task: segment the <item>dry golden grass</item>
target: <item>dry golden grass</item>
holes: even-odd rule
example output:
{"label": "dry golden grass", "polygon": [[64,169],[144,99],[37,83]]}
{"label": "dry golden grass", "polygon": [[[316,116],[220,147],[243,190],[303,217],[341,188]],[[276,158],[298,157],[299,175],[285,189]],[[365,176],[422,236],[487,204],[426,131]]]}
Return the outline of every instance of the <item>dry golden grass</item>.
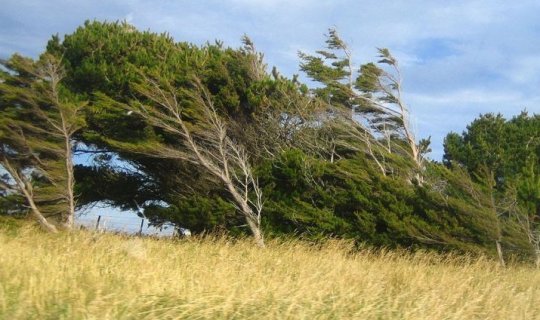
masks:
{"label": "dry golden grass", "polygon": [[258,249],[249,241],[229,241],[225,239],[179,241],[142,239],[79,231],[72,234],[49,235],[24,226],[16,236],[0,230],[0,319],[320,319],[540,319],[540,272],[530,267],[516,266],[503,270],[490,260],[436,255],[428,253],[411,254],[363,251],[352,255],[346,242],[331,242],[319,248],[300,242],[270,242],[265,250]]}

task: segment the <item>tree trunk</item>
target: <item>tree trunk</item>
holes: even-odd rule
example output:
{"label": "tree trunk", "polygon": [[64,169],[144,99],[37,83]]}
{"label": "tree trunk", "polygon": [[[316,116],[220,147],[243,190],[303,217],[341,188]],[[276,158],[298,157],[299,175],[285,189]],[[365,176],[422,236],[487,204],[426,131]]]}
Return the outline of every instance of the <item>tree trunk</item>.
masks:
{"label": "tree trunk", "polygon": [[25,180],[24,175],[12,166],[10,162],[5,158],[1,163],[2,167],[5,169],[14,180],[18,188],[21,195],[27,200],[31,213],[36,219],[42,228],[52,233],[57,233],[58,231],[55,225],[50,223],[43,215],[35,203],[33,193],[33,189],[31,183]]}
{"label": "tree trunk", "polygon": [[503,268],[507,266],[506,265],[503,254],[502,247],[499,239],[495,241],[496,244],[497,252],[500,264]]}
{"label": "tree trunk", "polygon": [[70,137],[67,133],[65,136],[65,154],[66,156],[65,160],[67,180],[66,187],[67,187],[66,194],[68,205],[68,211],[66,216],[64,219],[64,227],[68,230],[72,230],[74,223],[75,202],[74,193],[74,185],[75,183],[74,174],[71,144]]}
{"label": "tree trunk", "polygon": [[27,190],[23,183],[21,181],[22,187],[21,185],[22,190],[21,190],[27,201],[30,208],[32,214],[36,219],[42,228],[52,233],[56,233],[59,231],[58,230],[55,225],[50,223],[43,215],[35,203],[34,200],[33,196],[31,192]]}
{"label": "tree trunk", "polygon": [[238,192],[230,180],[222,177],[228,189],[234,200],[239,206],[244,216],[256,243],[259,247],[264,248],[265,246],[264,240],[262,232],[260,225],[260,222],[253,210],[249,205],[246,198],[245,200]]}
{"label": "tree trunk", "polygon": [[55,225],[50,223],[43,215],[35,203],[32,194],[25,189],[22,189],[23,193],[27,200],[32,214],[36,219],[42,228],[43,228],[49,232],[53,233],[57,233],[59,231],[58,230]]}
{"label": "tree trunk", "polygon": [[253,235],[256,245],[261,248],[265,248],[266,246],[264,240],[264,239],[261,228],[260,229],[260,224],[255,222],[248,218],[246,218],[249,227]]}
{"label": "tree trunk", "polygon": [[55,225],[51,224],[41,213],[37,208],[31,208],[31,211],[34,216],[42,228],[43,228],[47,231],[53,233],[58,233],[58,230]]}

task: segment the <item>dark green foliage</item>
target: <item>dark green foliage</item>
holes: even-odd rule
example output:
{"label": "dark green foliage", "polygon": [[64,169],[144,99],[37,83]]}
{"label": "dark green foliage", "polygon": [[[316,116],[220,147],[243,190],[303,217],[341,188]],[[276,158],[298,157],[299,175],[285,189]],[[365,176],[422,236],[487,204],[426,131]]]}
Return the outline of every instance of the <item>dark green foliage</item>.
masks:
{"label": "dark green foliage", "polygon": [[360,90],[367,92],[374,92],[378,90],[380,86],[377,84],[378,78],[382,75],[382,70],[373,63],[368,63],[361,66],[360,71],[361,76],[356,79],[356,87]]}
{"label": "dark green foliage", "polygon": [[166,206],[162,206],[155,204],[149,205],[144,213],[152,218],[154,224],[158,224],[162,222],[170,222],[188,229],[195,233],[218,231],[225,231],[227,230],[233,234],[248,233],[249,231],[245,225],[245,221],[236,214],[236,208],[229,202],[224,199],[222,195],[218,194],[209,194],[205,195],[196,195],[179,200],[173,204]]}
{"label": "dark green foliage", "polygon": [[360,155],[333,163],[310,157],[297,150],[291,150],[260,167],[258,172],[267,197],[264,215],[266,230],[276,234],[295,233],[310,237],[336,236],[349,238],[379,246],[429,247],[441,250],[455,249],[465,252],[494,252],[490,246],[494,236],[492,228],[495,223],[484,205],[475,201],[473,195],[480,189],[465,175],[451,171],[437,164],[430,165],[429,177],[445,186],[437,191],[433,185],[416,186],[404,180],[382,176],[370,160]]}
{"label": "dark green foliage", "polygon": [[[70,220],[74,212],[72,169],[72,136],[86,124],[79,112],[86,104],[80,97],[73,93],[63,85],[64,72],[58,58],[49,54],[43,54],[37,62],[14,54],[9,60],[1,62],[1,66],[7,70],[0,82],[0,163],[3,169],[0,183],[0,187],[6,197],[4,203],[12,203],[14,199],[25,199],[22,203],[35,214],[53,218],[59,223]],[[20,210],[20,204],[17,208],[8,210]],[[22,196],[13,198],[15,194]]]}
{"label": "dark green foliage", "polygon": [[[153,208],[147,214],[158,220],[163,218],[161,214],[175,221],[179,221],[182,214],[178,208],[184,209],[187,203],[193,204],[195,199],[212,198],[201,194],[218,194],[212,178],[192,164],[146,155],[139,152],[157,144],[164,144],[174,147],[183,148],[178,138],[161,129],[146,122],[135,114],[128,114],[127,105],[148,101],[140,90],[149,79],[160,79],[160,85],[173,87],[182,105],[182,117],[196,136],[209,129],[204,125],[204,113],[193,104],[190,95],[197,93],[192,83],[195,76],[211,95],[214,105],[221,116],[227,120],[228,133],[233,140],[247,149],[254,163],[259,162],[267,151],[272,152],[283,141],[291,139],[291,129],[283,128],[279,122],[286,113],[298,108],[289,102],[290,96],[301,97],[298,85],[274,72],[274,78],[266,74],[261,56],[247,37],[243,39],[244,47],[237,49],[225,48],[218,42],[200,47],[185,43],[176,43],[167,35],[139,31],[124,23],[88,22],[62,40],[54,37],[49,43],[48,50],[63,54],[69,76],[67,80],[71,89],[87,96],[91,102],[91,107],[87,115],[88,128],[78,137],[88,145],[118,155],[116,163],[99,163],[94,167],[77,167],[77,174],[82,183],[78,188],[81,192],[80,206],[99,200],[107,202],[124,209],[133,208],[133,199],[142,204],[163,201],[170,206],[165,210]],[[213,228],[216,224],[201,216],[201,220],[189,225],[199,231],[202,225]],[[216,221],[222,221],[220,212],[209,210],[209,215],[216,213]],[[117,166],[129,167],[136,170],[123,170]],[[175,211],[177,217],[172,219],[170,211]],[[262,125],[269,129],[267,133],[260,129]]]}
{"label": "dark green foliage", "polygon": [[132,209],[133,210],[137,209],[137,204],[142,203],[148,200],[163,200],[160,196],[159,188],[146,175],[136,172],[131,172],[124,170],[116,170],[106,165],[98,166],[77,165],[75,168],[75,175],[77,182],[76,193],[80,195],[78,201],[83,204],[90,204],[101,201],[113,206],[126,210]]}
{"label": "dark green foliage", "polygon": [[[177,136],[130,110],[142,104],[145,110],[159,110],[147,91],[153,88],[167,88],[181,107],[181,117],[199,146],[211,149],[205,112],[192,96],[201,92],[193,80],[198,79],[227,128],[227,137],[246,150],[263,192],[264,202],[262,225],[265,233],[275,235],[298,235],[311,239],[330,237],[348,238],[372,245],[388,247],[424,248],[495,254],[495,242],[501,239],[506,251],[521,255],[527,250],[527,239],[520,230],[522,220],[515,218],[516,208],[500,210],[507,199],[516,199],[532,218],[538,216],[540,208],[540,118],[523,114],[508,121],[501,116],[485,115],[474,121],[462,135],[452,133],[446,137],[444,164],[424,162],[423,155],[429,151],[429,138],[417,142],[405,124],[408,114],[399,96],[400,90],[385,68],[397,68],[397,62],[387,49],[379,49],[379,62],[364,64],[356,71],[351,68],[351,53],[334,29],[330,29],[325,48],[314,55],[300,54],[302,70],[321,86],[308,93],[307,86],[281,76],[276,68],[267,74],[262,58],[249,38],[243,37],[243,48],[226,48],[219,42],[198,46],[173,40],[169,35],[138,31],[127,23],[88,22],[63,39],[54,35],[47,47],[47,53],[62,57],[65,70],[62,95],[73,103],[89,100],[84,116],[86,128],[76,133],[80,153],[95,153],[94,162],[74,167],[80,207],[100,201],[125,210],[143,206],[145,215],[155,224],[170,222],[195,232],[225,231],[235,234],[247,233],[248,229],[219,180],[194,163],[147,153],[157,146],[168,146],[183,153],[187,147]],[[27,96],[19,92],[39,92],[32,75],[16,65],[25,58],[15,56],[7,66],[18,76],[1,71],[1,88],[12,87],[20,91],[0,90],[1,125],[6,125],[8,119],[26,119],[22,123],[29,127],[41,122],[19,106]],[[5,190],[0,195],[0,213],[13,215],[25,211],[20,196]],[[52,137],[34,136],[41,146],[52,147],[57,142]],[[35,176],[34,185],[45,189],[48,181]],[[21,157],[24,169],[36,164],[27,157]],[[44,159],[57,159],[43,148],[39,150]],[[0,130],[0,142],[6,144],[10,137]],[[422,180],[412,178],[413,174],[422,172]],[[16,147],[3,150],[18,153]],[[363,119],[358,123],[351,115]]]}
{"label": "dark green foliage", "polygon": [[316,55],[310,55],[299,51],[299,56],[301,60],[300,69],[307,74],[309,78],[316,82],[318,82],[323,86],[311,90],[321,99],[332,105],[349,109],[353,108],[353,102],[354,92],[352,92],[352,80],[354,76],[352,67],[351,53],[347,47],[346,43],[341,39],[335,29],[329,29],[326,39],[326,46],[325,50],[316,51]]}
{"label": "dark green foliage", "polygon": [[502,115],[486,114],[481,116],[470,124],[462,135],[451,133],[446,137],[444,144],[445,151],[444,158],[445,165],[449,165],[453,162],[463,165],[471,174],[479,172],[482,167],[487,167],[494,172],[496,182],[498,187],[503,187],[506,181],[522,173],[528,162],[535,162],[540,156],[540,115],[529,116],[525,111],[510,120],[506,120]]}
{"label": "dark green foliage", "polygon": [[485,186],[486,192],[491,196],[491,205],[493,209],[501,219],[504,236],[510,247],[520,246],[524,238],[528,238],[531,245],[536,246],[540,243],[540,187],[538,159],[540,159],[540,115],[529,116],[525,111],[509,120],[506,120],[502,115],[486,114],[473,121],[461,135],[452,132],[446,137],[444,145],[445,149],[444,161],[447,166],[458,166],[463,168],[471,174],[475,180]]}
{"label": "dark green foliage", "polygon": [[23,197],[18,194],[7,194],[5,191],[0,194],[0,215],[23,216],[27,213],[27,209],[24,205],[25,202]]}
{"label": "dark green foliage", "polygon": [[505,119],[500,115],[487,114],[482,116],[467,127],[467,131],[461,137],[456,134],[450,134],[445,141],[445,150],[444,161],[448,166],[453,161],[460,163],[466,164],[467,168],[470,173],[478,173],[482,167],[487,167],[494,172],[497,182],[503,175],[504,147],[506,135],[504,131],[505,123]]}
{"label": "dark green foliage", "polygon": [[540,115],[530,116],[525,112],[509,120],[505,120],[502,115],[485,114],[481,116],[470,124],[462,135],[451,133],[446,137],[444,145],[445,149],[444,161],[447,166],[454,164],[462,166],[472,175],[478,179],[482,179],[482,172],[488,170],[492,173],[498,197],[503,197],[508,190],[516,187],[520,190],[518,194],[524,204],[532,209],[538,207],[539,203],[536,195],[539,191],[537,181],[540,170],[538,164],[540,157]]}

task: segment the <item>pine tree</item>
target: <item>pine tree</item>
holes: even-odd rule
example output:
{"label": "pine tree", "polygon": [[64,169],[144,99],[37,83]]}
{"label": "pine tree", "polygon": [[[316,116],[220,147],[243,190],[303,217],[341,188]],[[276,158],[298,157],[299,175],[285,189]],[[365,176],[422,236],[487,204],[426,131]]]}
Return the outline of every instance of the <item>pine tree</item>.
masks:
{"label": "pine tree", "polygon": [[[397,60],[390,53],[388,49],[379,49],[379,64],[387,67],[391,70],[386,70],[374,63],[363,64],[357,71],[353,65],[352,51],[340,37],[335,29],[329,29],[326,42],[326,50],[315,51],[317,55],[310,55],[300,52],[299,56],[302,61],[300,67],[311,79],[322,84],[322,87],[313,89],[314,94],[334,108],[333,114],[338,115],[344,110],[349,111],[349,116],[342,117],[341,123],[346,127],[347,137],[357,140],[356,150],[366,152],[378,166],[383,174],[393,171],[387,165],[386,160],[396,154],[406,157],[414,163],[414,169],[416,180],[421,183],[422,177],[424,154],[429,151],[429,139],[416,142],[417,138],[410,122],[410,112],[402,97],[401,76]],[[344,143],[348,148],[353,146],[348,143]]]}
{"label": "pine tree", "polygon": [[2,115],[0,123],[0,163],[6,172],[1,186],[6,192],[20,194],[33,215],[45,229],[56,233],[58,225],[69,230],[73,227],[76,202],[74,190],[73,150],[74,136],[85,124],[80,111],[86,104],[63,87],[62,80],[65,75],[59,60],[51,55],[44,53],[37,62],[16,55],[1,64],[8,70],[0,86],[0,111]]}

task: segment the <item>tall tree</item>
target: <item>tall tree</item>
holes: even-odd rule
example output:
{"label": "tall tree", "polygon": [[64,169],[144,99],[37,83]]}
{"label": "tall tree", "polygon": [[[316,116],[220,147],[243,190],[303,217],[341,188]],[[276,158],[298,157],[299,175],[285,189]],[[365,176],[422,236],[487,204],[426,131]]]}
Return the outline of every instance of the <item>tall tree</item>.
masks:
{"label": "tall tree", "polygon": [[540,157],[540,115],[529,116],[525,111],[507,121],[502,115],[489,114],[481,115],[471,123],[461,135],[454,133],[447,134],[444,144],[445,151],[444,162],[447,166],[460,166],[464,168],[479,182],[483,183],[487,187],[492,200],[491,205],[496,215],[505,220],[515,219],[529,242],[532,251],[538,261],[539,257],[538,248],[540,229],[540,186],[538,182],[539,169],[537,164]]}
{"label": "tall tree", "polygon": [[364,64],[356,71],[353,62],[352,51],[340,37],[335,29],[330,29],[326,42],[326,50],[316,51],[317,55],[299,54],[302,61],[301,68],[312,80],[319,82],[323,86],[312,90],[316,95],[335,108],[333,114],[339,114],[338,110],[348,110],[350,115],[341,118],[346,125],[349,138],[353,138],[360,142],[361,146],[356,149],[365,151],[375,162],[383,174],[387,174],[386,158],[393,153],[400,154],[414,161],[417,180],[421,180],[424,154],[428,152],[429,140],[416,141],[416,137],[410,121],[410,112],[403,99],[400,70],[397,61],[390,53],[388,49],[379,49],[379,64],[386,66],[391,70],[387,70],[372,63]]}
{"label": "tall tree", "polygon": [[[92,153],[103,152],[100,159],[121,159],[114,161],[100,161],[95,165],[77,166],[76,175],[83,182],[78,187],[82,194],[81,204],[92,201],[102,200],[124,209],[134,209],[134,198],[147,209],[146,215],[160,221],[165,219],[199,232],[215,228],[226,229],[236,232],[246,232],[237,226],[245,224],[227,200],[232,195],[219,185],[209,182],[209,172],[203,167],[194,163],[133,152],[111,141],[139,144],[158,142],[185,149],[175,134],[153,124],[143,117],[127,116],[121,105],[128,105],[134,100],[145,101],[149,98],[136,86],[142,82],[141,72],[151,78],[155,76],[176,90],[190,92],[197,97],[199,93],[192,81],[195,75],[210,96],[216,113],[227,128],[227,136],[236,144],[243,147],[250,156],[250,164],[255,166],[266,158],[279,154],[286,147],[297,143],[296,137],[304,129],[311,131],[305,119],[319,104],[308,96],[298,83],[284,78],[276,70],[273,77],[266,73],[261,54],[257,53],[252,42],[246,36],[240,49],[225,48],[220,42],[198,46],[173,41],[168,35],[139,31],[124,23],[89,22],[61,40],[56,37],[49,42],[48,51],[63,56],[68,76],[65,81],[71,90],[87,97],[90,101],[90,112],[86,113],[88,126],[78,137],[92,148]],[[204,106],[191,103],[189,98],[181,97],[183,121],[195,137],[211,127],[198,118]],[[106,191],[108,187],[97,188],[87,187],[109,181],[112,190],[119,182],[128,184],[121,195],[117,190]],[[122,160],[124,168],[117,168]]]}
{"label": "tall tree", "polygon": [[87,104],[64,88],[61,82],[65,74],[59,60],[51,55],[44,53],[37,62],[16,55],[1,64],[9,71],[0,85],[0,111],[2,115],[0,126],[2,148],[0,157],[2,166],[7,174],[1,186],[24,196],[26,204],[32,213],[45,229],[54,232],[58,229],[54,223],[49,221],[51,217],[64,228],[69,229],[73,228],[76,199],[74,190],[73,147],[73,135],[85,125],[80,111]]}
{"label": "tall tree", "polygon": [[[262,192],[251,168],[246,151],[228,135],[226,125],[218,114],[211,95],[197,77],[193,79],[194,91],[176,88],[158,75],[150,76],[141,74],[143,81],[136,86],[139,93],[146,97],[147,101],[133,101],[128,105],[124,105],[128,115],[135,113],[152,125],[162,129],[178,139],[175,144],[157,142],[134,144],[110,141],[112,145],[116,144],[133,152],[145,154],[154,157],[158,157],[183,161],[199,166],[212,178],[217,179],[225,188],[230,195],[232,201],[244,218],[258,246],[264,247],[264,240],[261,228],[261,214],[263,207]],[[191,117],[197,119],[197,125],[206,129],[196,132],[184,119],[186,115],[184,106],[187,101],[193,105]]]}
{"label": "tall tree", "polygon": [[[366,113],[374,113],[369,121],[372,127],[383,133],[387,140],[393,133],[402,137],[408,149],[408,155],[414,162],[418,170],[423,170],[424,155],[429,145],[429,140],[423,140],[417,143],[417,137],[410,121],[410,111],[403,99],[401,72],[397,61],[391,54],[387,48],[378,49],[379,53],[379,59],[378,63],[390,67],[389,72],[372,63],[362,65],[360,69],[360,74],[356,81],[356,86],[362,93],[359,97],[358,101],[360,110],[364,109]],[[390,135],[387,131],[393,132]],[[420,171],[417,176],[420,178]]]}

